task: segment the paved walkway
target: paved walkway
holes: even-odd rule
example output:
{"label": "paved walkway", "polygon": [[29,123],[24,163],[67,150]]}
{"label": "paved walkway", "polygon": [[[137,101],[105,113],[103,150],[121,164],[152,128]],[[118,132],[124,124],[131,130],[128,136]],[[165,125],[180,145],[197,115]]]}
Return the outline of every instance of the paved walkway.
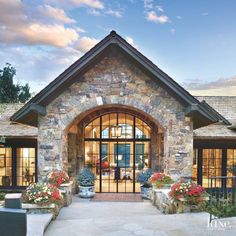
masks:
{"label": "paved walkway", "polygon": [[[218,236],[236,236],[236,218],[230,218],[222,220],[223,225],[216,225],[216,227],[208,227],[209,214],[205,213],[192,213],[186,214],[164,215],[160,214],[158,210],[148,201],[142,202],[92,202],[74,197],[72,205],[69,207],[62,209],[56,220],[51,223],[45,233],[45,236],[129,236],[133,235],[148,236],[185,236],[189,235],[194,236],[211,235]],[[226,223],[226,227],[222,226]]]}
{"label": "paved walkway", "polygon": [[46,228],[51,221],[53,216],[49,213],[50,214],[28,214],[27,217],[27,236],[43,236],[45,228]]}

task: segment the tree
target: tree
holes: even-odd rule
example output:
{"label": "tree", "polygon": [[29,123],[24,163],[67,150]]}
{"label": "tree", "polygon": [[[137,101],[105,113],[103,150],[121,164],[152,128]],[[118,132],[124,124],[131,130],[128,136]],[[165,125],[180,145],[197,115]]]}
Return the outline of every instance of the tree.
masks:
{"label": "tree", "polygon": [[27,82],[24,86],[18,83],[15,85],[13,81],[13,78],[16,74],[16,69],[8,63],[6,63],[6,66],[1,70],[0,71],[0,103],[16,103],[20,102],[24,103],[25,102],[31,97],[30,88]]}

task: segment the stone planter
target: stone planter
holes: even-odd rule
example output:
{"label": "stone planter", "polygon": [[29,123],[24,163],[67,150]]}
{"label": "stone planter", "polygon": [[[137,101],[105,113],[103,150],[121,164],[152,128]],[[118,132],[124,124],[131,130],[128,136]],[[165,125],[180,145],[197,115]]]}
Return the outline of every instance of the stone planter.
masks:
{"label": "stone planter", "polygon": [[72,202],[72,189],[73,181],[68,182],[70,183],[64,183],[59,186],[59,189],[62,195],[63,195],[64,201],[64,206],[69,206]]}
{"label": "stone planter", "polygon": [[51,213],[53,214],[53,219],[55,219],[59,213],[59,212],[61,208],[55,204],[53,204],[46,206],[41,206],[34,204],[27,203],[23,203],[22,205],[22,209],[28,210],[27,211],[27,213],[30,214],[40,214],[38,213],[42,214]]}
{"label": "stone planter", "polygon": [[145,187],[141,186],[140,188],[141,190],[140,195],[141,193],[142,198],[146,199],[150,199],[151,197],[151,195],[152,187]]}
{"label": "stone planter", "polygon": [[172,214],[176,213],[176,207],[172,200],[169,196],[170,188],[157,189],[153,188],[151,196],[152,196],[151,198],[152,204],[158,208],[162,213],[167,214]]}
{"label": "stone planter", "polygon": [[90,198],[94,197],[95,193],[94,188],[94,186],[79,186],[79,197],[84,198]]}
{"label": "stone planter", "polygon": [[[182,213],[195,212],[199,212],[200,210],[198,205],[187,205],[186,203],[186,199],[184,198],[179,198],[177,202],[176,200],[177,212],[178,213]],[[209,199],[208,195],[207,197],[201,197],[201,200],[206,201],[210,200]]]}

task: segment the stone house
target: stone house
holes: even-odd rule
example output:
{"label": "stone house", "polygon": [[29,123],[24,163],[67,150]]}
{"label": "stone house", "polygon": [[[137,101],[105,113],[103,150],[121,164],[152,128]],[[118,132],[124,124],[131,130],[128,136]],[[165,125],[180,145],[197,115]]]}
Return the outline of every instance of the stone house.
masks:
{"label": "stone house", "polygon": [[41,180],[51,169],[64,169],[71,177],[75,177],[79,170],[87,165],[97,175],[96,186],[96,192],[139,192],[139,185],[137,181],[138,174],[146,168],[151,168],[168,173],[175,179],[184,178],[192,178],[207,187],[209,177],[215,175],[229,175],[226,168],[236,162],[236,133],[234,123],[236,119],[236,97],[194,97],[185,90],[164,72],[128,43],[120,35],[113,31],[89,51],[28,102],[24,105],[14,104],[1,104],[0,110],[0,143],[0,188],[17,188],[26,186],[32,181]]}

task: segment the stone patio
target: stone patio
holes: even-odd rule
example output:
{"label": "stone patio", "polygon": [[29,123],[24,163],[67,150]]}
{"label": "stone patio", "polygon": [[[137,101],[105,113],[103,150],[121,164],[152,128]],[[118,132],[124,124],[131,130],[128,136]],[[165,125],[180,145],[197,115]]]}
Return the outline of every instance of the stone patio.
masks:
{"label": "stone patio", "polygon": [[208,224],[209,214],[205,213],[190,213],[186,214],[164,215],[159,212],[155,207],[151,205],[150,201],[138,202],[98,202],[80,199],[75,196],[72,205],[61,210],[59,215],[56,220],[51,222],[45,233],[45,236],[60,236],[65,235],[70,236],[74,235],[83,236],[121,236],[137,235],[154,236],[167,236],[208,235],[212,235],[216,236],[220,235],[225,236],[236,235],[236,218],[232,218],[222,219],[221,222],[215,222],[210,228]]}

